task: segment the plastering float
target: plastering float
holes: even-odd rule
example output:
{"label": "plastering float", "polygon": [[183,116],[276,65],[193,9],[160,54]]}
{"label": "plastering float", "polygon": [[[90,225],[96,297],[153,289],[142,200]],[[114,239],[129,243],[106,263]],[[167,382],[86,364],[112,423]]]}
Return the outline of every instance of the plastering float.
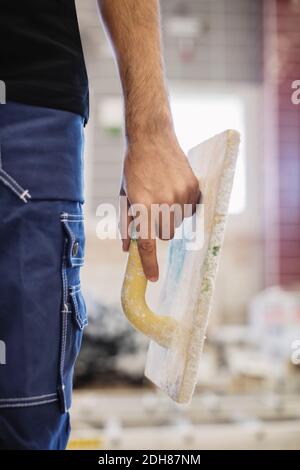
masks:
{"label": "plastering float", "polygon": [[188,156],[192,169],[198,177],[202,196],[201,203],[192,217],[184,219],[182,225],[176,230],[174,239],[170,241],[167,265],[165,271],[157,313],[153,312],[148,306],[145,299],[147,281],[144,275],[138,251],[136,239],[131,240],[121,296],[122,306],[125,314],[134,327],[151,339],[146,361],[145,374],[151,381],[164,391],[174,400],[180,403],[188,403],[191,399],[197,382],[200,357],[203,348],[224,233],[226,220],[236,165],[240,137],[238,131],[228,130],[209,139],[189,151]]}

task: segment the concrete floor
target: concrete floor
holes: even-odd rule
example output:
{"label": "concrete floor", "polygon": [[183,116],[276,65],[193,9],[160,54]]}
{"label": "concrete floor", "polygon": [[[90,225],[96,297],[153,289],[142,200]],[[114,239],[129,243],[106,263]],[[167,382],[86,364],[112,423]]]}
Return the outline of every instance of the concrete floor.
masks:
{"label": "concrete floor", "polygon": [[156,393],[125,389],[82,391],[75,393],[72,411],[73,430],[69,447],[75,449],[156,449],[160,450],[207,449],[300,449],[300,419],[297,395],[283,398],[280,409],[277,402],[266,395],[261,397],[251,396],[220,397],[219,404],[201,396],[196,394],[190,407],[177,405],[162,395]]}

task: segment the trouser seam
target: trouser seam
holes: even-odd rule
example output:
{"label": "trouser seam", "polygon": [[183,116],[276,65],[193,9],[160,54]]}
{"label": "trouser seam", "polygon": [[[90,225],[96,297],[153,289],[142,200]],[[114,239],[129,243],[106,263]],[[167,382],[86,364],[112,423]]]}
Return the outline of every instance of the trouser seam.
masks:
{"label": "trouser seam", "polygon": [[[61,271],[63,292],[63,303],[61,311],[61,338],[60,351],[59,374],[59,392],[61,399],[61,404],[64,412],[67,412],[65,393],[64,374],[65,360],[67,340],[68,322],[68,317],[70,313],[68,302],[68,286],[66,269],[67,269],[66,259],[63,258]],[[63,255],[66,256],[67,244],[65,240],[64,247],[64,251]]]}
{"label": "trouser seam", "polygon": [[0,400],[0,404],[4,402],[23,401],[29,401],[41,399],[47,399],[51,397],[53,397],[57,395],[56,393],[52,393],[50,394],[45,394],[36,396],[26,397],[8,398],[1,398]]}
{"label": "trouser seam", "polygon": [[1,148],[1,143],[0,146],[0,179],[3,183],[5,185],[13,191],[24,203],[28,203],[27,197],[29,200],[31,196],[28,189],[24,189],[21,185],[18,184],[16,180],[3,169],[2,161]]}
{"label": "trouser seam", "polygon": [[29,397],[4,398],[0,398],[0,408],[11,408],[18,407],[37,406],[38,404],[42,404],[54,402],[58,400],[58,397],[57,392],[49,394],[37,395],[36,395]]}
{"label": "trouser seam", "polygon": [[43,405],[46,404],[53,403],[58,401],[58,397],[55,398],[47,400],[43,400],[35,402],[26,402],[12,403],[0,404],[0,409],[5,408],[17,408]]}

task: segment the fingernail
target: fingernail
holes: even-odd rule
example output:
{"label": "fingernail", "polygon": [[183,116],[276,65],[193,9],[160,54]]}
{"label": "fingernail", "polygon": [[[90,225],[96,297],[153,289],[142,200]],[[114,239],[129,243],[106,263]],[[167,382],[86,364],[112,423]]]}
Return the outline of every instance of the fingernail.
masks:
{"label": "fingernail", "polygon": [[149,281],[154,282],[155,282],[159,279],[157,277],[151,276],[153,277],[149,277]]}

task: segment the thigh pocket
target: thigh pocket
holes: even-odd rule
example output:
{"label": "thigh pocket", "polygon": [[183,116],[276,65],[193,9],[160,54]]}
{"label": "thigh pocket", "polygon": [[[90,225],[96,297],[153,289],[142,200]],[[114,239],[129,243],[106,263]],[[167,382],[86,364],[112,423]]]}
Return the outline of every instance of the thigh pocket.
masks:
{"label": "thigh pocket", "polygon": [[60,367],[60,385],[59,389],[63,412],[67,411],[71,405],[72,386],[73,380],[74,365],[80,349],[82,338],[83,330],[87,323],[87,315],[86,308],[80,285],[80,269],[84,263],[84,250],[85,242],[83,216],[81,213],[71,213],[63,212],[61,215],[61,222],[64,235],[64,245],[62,267],[63,299],[62,303],[61,340]]}

